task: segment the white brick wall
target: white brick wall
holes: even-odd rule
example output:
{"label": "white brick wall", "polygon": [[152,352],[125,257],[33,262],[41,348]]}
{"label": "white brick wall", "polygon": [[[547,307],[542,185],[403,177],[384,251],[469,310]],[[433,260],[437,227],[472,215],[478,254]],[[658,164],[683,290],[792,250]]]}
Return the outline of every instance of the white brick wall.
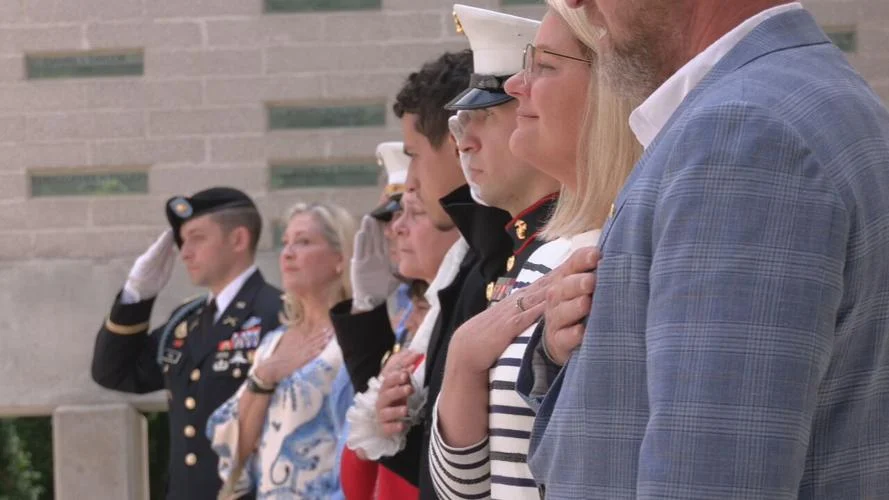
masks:
{"label": "white brick wall", "polygon": [[[288,205],[300,198],[339,200],[360,213],[376,202],[376,189],[358,189],[267,192],[269,162],[370,157],[377,142],[399,138],[397,124],[389,114],[386,128],[267,131],[266,102],[321,103],[385,99],[388,105],[407,73],[443,51],[466,47],[464,39],[454,33],[450,0],[384,0],[381,11],[263,14],[260,0],[8,0],[0,4],[0,259],[129,257],[148,243],[163,225],[162,200],[175,193],[194,191],[213,184],[229,183],[247,190],[256,197],[269,220],[276,219]],[[858,52],[849,57],[884,99],[889,98],[889,4],[886,0],[807,0],[822,25],[858,27]],[[149,168],[149,195],[84,198],[29,198],[28,171],[64,168]],[[143,77],[25,80],[23,54],[67,54],[82,50],[144,49],[145,73]],[[515,6],[506,10],[521,15],[540,17],[542,6]],[[498,0],[475,0],[467,3],[497,9]],[[271,246],[267,230],[263,248]]]}
{"label": "white brick wall", "polygon": [[[361,99],[390,99],[408,71],[446,48],[462,48],[465,43],[452,33],[449,6],[444,2],[416,6],[423,9],[263,15],[260,0],[115,0],[23,0],[0,2],[0,226],[0,259],[59,258],[102,258],[132,255],[144,246],[163,225],[162,201],[171,194],[198,190],[213,184],[231,184],[245,189],[257,198],[269,221],[277,219],[286,207],[300,198],[345,200],[358,213],[376,202],[376,189],[292,191],[268,193],[268,162],[371,157],[377,142],[398,138],[397,126],[391,118],[384,129],[267,131],[266,102],[313,103]],[[136,166],[150,167],[149,195],[89,198],[29,198],[28,172],[58,169],[124,169]],[[84,79],[25,80],[23,54],[61,54],[122,49],[144,49],[145,76]],[[267,230],[263,247],[272,246]]]}

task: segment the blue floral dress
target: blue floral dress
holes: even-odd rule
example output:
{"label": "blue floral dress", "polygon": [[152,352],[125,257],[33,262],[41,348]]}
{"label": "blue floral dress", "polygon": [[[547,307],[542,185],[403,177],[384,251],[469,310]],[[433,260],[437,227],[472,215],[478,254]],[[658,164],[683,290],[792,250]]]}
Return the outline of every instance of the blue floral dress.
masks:
{"label": "blue floral dress", "polygon": [[[341,351],[334,337],[319,356],[281,381],[271,397],[259,445],[254,453],[246,461],[232,490],[237,496],[254,490],[257,499],[328,499],[341,489],[334,465],[340,424],[344,416],[335,414],[337,406],[330,403],[332,385],[343,363]],[[246,388],[246,382],[233,396],[215,411],[208,421],[206,431],[212,447],[219,456],[219,472],[223,481],[227,481],[232,472],[242,468],[235,462],[239,436],[238,409],[240,398]],[[287,327],[281,327],[265,337],[257,350],[254,367],[273,353]]]}

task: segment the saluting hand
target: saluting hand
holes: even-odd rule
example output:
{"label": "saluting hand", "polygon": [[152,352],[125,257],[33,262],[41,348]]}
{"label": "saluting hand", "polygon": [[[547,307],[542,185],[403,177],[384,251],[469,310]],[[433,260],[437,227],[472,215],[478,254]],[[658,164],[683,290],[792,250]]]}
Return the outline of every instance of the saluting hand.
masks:
{"label": "saluting hand", "polygon": [[172,229],[167,229],[160,236],[135,262],[129,273],[127,280],[124,286],[127,291],[136,296],[137,300],[146,300],[157,296],[170,279],[175,261],[175,253],[174,238]]}
{"label": "saluting hand", "polygon": [[354,239],[354,248],[351,266],[351,280],[353,291],[353,308],[357,311],[369,311],[384,303],[399,285],[399,280],[394,276],[388,250],[388,243],[385,237],[383,223],[366,214],[362,219],[360,228]]}

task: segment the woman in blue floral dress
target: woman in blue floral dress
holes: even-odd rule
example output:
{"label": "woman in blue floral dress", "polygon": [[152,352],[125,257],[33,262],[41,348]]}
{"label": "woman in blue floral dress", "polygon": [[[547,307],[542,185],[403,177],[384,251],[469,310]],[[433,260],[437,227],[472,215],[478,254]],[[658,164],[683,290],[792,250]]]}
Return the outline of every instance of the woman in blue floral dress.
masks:
{"label": "woman in blue floral dress", "polygon": [[[260,499],[326,499],[336,493],[340,487],[334,465],[342,415],[335,415],[337,405],[330,404],[332,386],[343,361],[330,322],[328,311],[332,305],[351,296],[349,270],[355,221],[344,208],[326,204],[297,204],[290,212],[279,261],[285,297],[284,325],[266,336],[255,353],[255,361],[246,381],[234,396],[216,410],[209,420],[206,431],[214,451],[220,456],[219,471],[224,483],[220,498],[235,499],[252,491]],[[220,365],[232,361],[220,358]]]}

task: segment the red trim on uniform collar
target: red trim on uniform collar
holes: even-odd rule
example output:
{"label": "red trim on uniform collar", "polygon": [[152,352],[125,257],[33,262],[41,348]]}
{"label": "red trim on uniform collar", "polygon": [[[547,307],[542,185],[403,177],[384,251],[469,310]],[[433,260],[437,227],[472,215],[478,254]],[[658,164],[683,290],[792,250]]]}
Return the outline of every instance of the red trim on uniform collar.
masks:
{"label": "red trim on uniform collar", "polygon": [[[560,193],[556,192],[557,193],[552,193],[542,198],[530,207],[524,210],[509,223],[506,226],[506,230],[512,234],[511,232],[514,228],[514,224],[525,216],[537,210],[543,205],[554,201],[558,199]],[[537,230],[529,236],[519,248],[513,251],[513,256],[517,256],[523,253],[528,246],[537,239],[541,231]]]}
{"label": "red trim on uniform collar", "polygon": [[517,215],[508,223],[503,227],[508,231],[512,228],[517,221],[521,219],[528,214],[536,210],[542,206],[542,205],[551,201],[555,201],[559,196],[559,192],[555,192],[545,196],[521,212]]}

